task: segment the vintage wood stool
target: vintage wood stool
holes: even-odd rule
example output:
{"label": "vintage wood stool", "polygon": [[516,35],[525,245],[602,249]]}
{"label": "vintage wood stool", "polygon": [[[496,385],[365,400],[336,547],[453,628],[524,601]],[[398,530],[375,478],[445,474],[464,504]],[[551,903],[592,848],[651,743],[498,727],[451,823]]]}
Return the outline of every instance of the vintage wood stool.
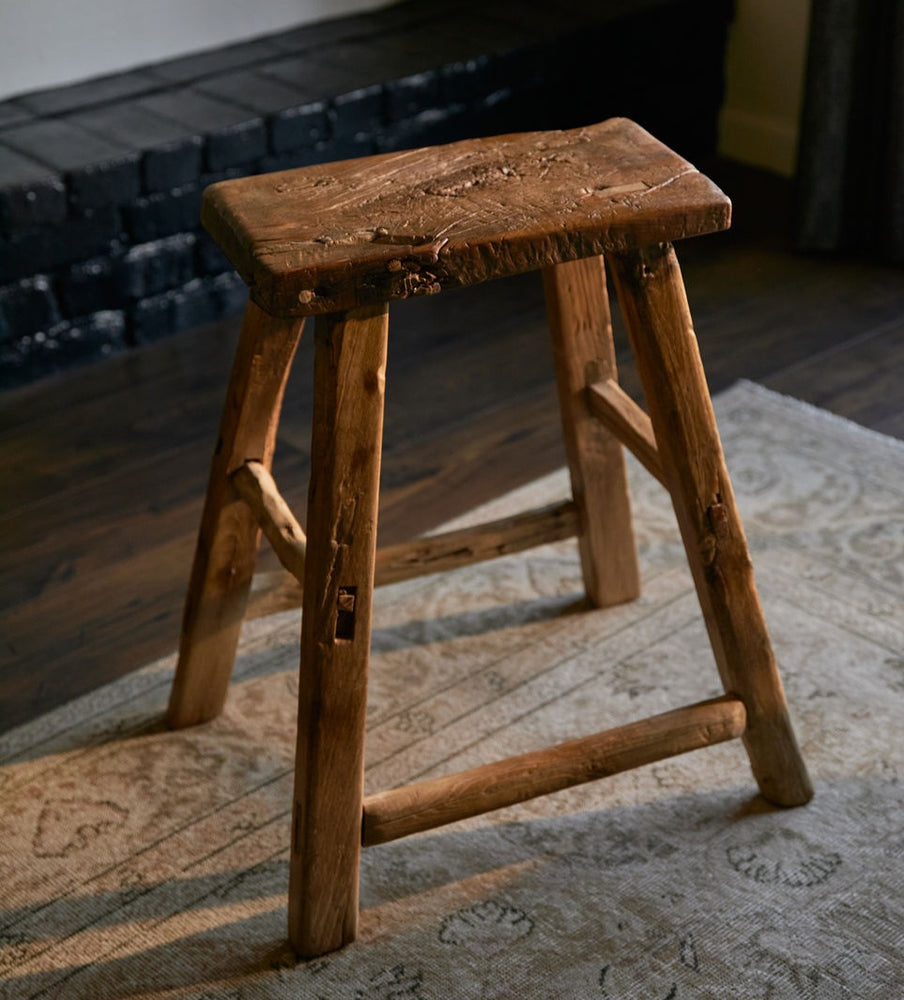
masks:
{"label": "vintage wood stool", "polygon": [[[355,939],[360,848],[731,738],[743,737],[762,795],[786,807],[806,802],[813,792],[793,733],[720,443],[672,240],[728,228],[731,203],[705,176],[627,119],[616,119],[583,129],[482,139],[222,182],[205,191],[202,220],[251,288],[217,442],[187,599],[168,722],[176,728],[211,719],[223,706],[252,577],[261,526],[303,588],[299,719],[289,887],[289,939],[300,956],[317,956]],[[398,580],[577,534],[587,595],[597,607],[632,600],[640,591],[621,444],[627,445],[670,492],[725,692],[725,696],[463,773],[363,798],[365,705],[374,582]],[[554,508],[375,552],[389,301],[537,269],[543,274],[574,500]],[[307,315],[316,315],[313,422],[307,540],[269,474],[284,383]],[[618,387],[603,256],[607,257],[642,381],[650,417]]]}

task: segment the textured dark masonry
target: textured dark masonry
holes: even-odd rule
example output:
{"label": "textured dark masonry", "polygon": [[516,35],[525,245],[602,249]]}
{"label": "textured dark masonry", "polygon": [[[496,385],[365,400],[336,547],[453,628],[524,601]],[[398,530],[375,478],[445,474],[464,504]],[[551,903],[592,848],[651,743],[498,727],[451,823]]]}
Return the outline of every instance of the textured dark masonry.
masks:
{"label": "textured dark masonry", "polygon": [[724,47],[732,0],[577,0],[564,11],[534,0],[410,0],[379,10],[311,25],[69,86],[0,100],[0,387],[15,385],[237,312],[245,302],[245,287],[199,227],[201,191],[217,180],[499,133],[583,125],[613,116],[631,117],[691,160],[713,153],[723,88]]}

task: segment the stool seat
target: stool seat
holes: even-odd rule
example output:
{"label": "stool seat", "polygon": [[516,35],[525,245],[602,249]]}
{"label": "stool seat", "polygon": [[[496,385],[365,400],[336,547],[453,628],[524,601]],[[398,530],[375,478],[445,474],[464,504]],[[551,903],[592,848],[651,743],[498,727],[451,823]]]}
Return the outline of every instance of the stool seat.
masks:
{"label": "stool seat", "polygon": [[570,260],[728,229],[730,200],[690,164],[628,119],[613,119],[596,125],[567,131],[525,133],[386,154],[222,182],[206,189],[202,206],[202,221],[249,286],[254,301],[272,315],[293,316],[330,312],[462,286]]}
{"label": "stool seat", "polygon": [[[728,227],[731,203],[713,183],[635,124],[619,119],[576,130],[494,137],[224,182],[207,189],[202,218],[248,284],[251,293],[224,405],[187,596],[168,721],[174,728],[213,719],[225,701],[262,529],[292,578],[278,589],[279,607],[302,604],[297,745],[290,839],[288,920],[290,944],[300,956],[319,956],[353,940],[357,932],[360,849],[730,739],[743,738],[761,794],[777,805],[801,805],[813,792],[793,731],[717,429],[673,241]],[[374,586],[445,570],[575,535],[588,604],[602,608],[637,598],[640,581],[623,447],[629,447],[670,493],[724,695],[437,779],[363,795],[364,743]],[[376,545],[390,301],[528,271],[541,273],[572,497],[545,508],[384,548]],[[297,521],[271,476],[279,413],[291,363],[308,314],[315,314],[310,476],[306,527]],[[606,273],[611,276],[647,404],[646,412],[619,386]]]}

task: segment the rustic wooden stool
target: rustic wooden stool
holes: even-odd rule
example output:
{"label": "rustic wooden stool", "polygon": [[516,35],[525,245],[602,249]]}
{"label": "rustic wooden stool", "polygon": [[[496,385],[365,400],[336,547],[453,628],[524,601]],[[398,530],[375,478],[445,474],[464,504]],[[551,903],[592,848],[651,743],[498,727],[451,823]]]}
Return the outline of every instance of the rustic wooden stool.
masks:
{"label": "rustic wooden stool", "polygon": [[[583,129],[482,139],[224,182],[205,191],[202,220],[247,282],[251,294],[222,417],[188,594],[168,722],[176,728],[210,719],[222,710],[262,528],[303,588],[299,720],[289,888],[289,938],[299,955],[313,957],[351,942],[357,931],[359,849],[727,739],[743,737],[761,793],[777,805],[802,805],[813,793],[792,729],[723,455],[672,240],[728,228],[731,203],[708,179],[633,123],[617,119]],[[621,442],[628,446],[670,492],[723,685],[725,696],[457,775],[363,798],[363,745],[373,586],[377,582],[402,579],[577,534],[588,598],[598,607],[628,601],[640,593]],[[389,300],[541,269],[547,302],[574,500],[550,509],[375,552]],[[305,315],[315,319],[314,404],[307,540],[269,474],[282,395]],[[603,254],[609,263],[648,403],[649,417],[617,385]]]}

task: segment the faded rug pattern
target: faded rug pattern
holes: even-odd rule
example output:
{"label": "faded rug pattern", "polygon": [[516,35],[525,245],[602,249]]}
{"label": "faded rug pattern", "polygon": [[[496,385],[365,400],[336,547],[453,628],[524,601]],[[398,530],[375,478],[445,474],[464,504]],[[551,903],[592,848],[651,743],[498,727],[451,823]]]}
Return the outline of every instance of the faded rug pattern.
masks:
{"label": "faded rug pattern", "polygon": [[[904,445],[746,383],[717,398],[719,422],[798,736],[816,785],[816,798],[804,809],[777,811],[758,798],[741,743],[731,742],[363,853],[361,939],[339,953],[297,965],[285,949],[287,866],[297,670],[298,615],[290,612],[246,624],[227,712],[211,724],[171,734],[160,725],[174,663],[172,656],[0,738],[0,999],[117,998],[412,1000],[468,998],[597,998],[659,1000],[691,998],[901,998],[904,985]],[[370,687],[367,782],[369,791],[458,769],[595,731],[718,694],[718,680],[666,493],[633,463],[632,491],[645,594],[631,605],[600,611],[585,609],[574,542],[378,590]],[[498,516],[567,496],[567,477],[561,472],[493,503],[474,517]]]}

